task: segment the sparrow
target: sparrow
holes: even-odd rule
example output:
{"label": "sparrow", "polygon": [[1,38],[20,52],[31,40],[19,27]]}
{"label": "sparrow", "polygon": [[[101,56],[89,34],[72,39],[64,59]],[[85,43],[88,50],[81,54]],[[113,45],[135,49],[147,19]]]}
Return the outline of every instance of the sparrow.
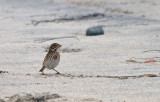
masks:
{"label": "sparrow", "polygon": [[61,74],[56,70],[55,69],[55,68],[59,63],[60,59],[60,55],[58,51],[57,51],[61,46],[61,45],[57,43],[52,43],[54,44],[51,44],[48,52],[45,57],[43,62],[42,67],[39,72],[42,72],[44,74],[43,72],[45,68],[49,69],[53,69],[55,71],[56,71],[57,74]]}

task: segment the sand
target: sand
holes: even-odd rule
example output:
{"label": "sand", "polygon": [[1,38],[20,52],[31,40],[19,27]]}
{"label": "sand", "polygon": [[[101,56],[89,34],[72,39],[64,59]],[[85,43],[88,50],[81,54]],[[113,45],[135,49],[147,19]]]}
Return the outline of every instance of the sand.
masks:
{"label": "sand", "polygon": [[[26,93],[31,94],[40,93],[38,94],[45,93],[58,94],[64,97],[76,99],[81,99],[83,100],[73,100],[73,102],[80,101],[84,102],[84,99],[91,98],[93,102],[139,102],[160,102],[160,36],[159,32],[160,22],[160,2],[157,0],[147,1],[149,0],[141,0],[137,1],[133,0],[100,0],[96,1],[84,0],[26,0],[28,1],[20,0],[0,0],[0,50],[0,98],[6,100],[12,95]],[[62,48],[60,50],[61,56],[61,60],[56,69],[63,74],[58,76],[53,70],[45,70],[45,76],[38,72],[42,66],[42,63],[47,51],[48,46],[54,42],[62,44]],[[98,25],[104,26],[103,27],[105,34],[97,36],[85,36],[86,28]],[[85,18],[86,16],[95,14],[96,13],[105,15],[101,16]],[[151,59],[156,60],[156,62],[144,63],[146,61]]]}

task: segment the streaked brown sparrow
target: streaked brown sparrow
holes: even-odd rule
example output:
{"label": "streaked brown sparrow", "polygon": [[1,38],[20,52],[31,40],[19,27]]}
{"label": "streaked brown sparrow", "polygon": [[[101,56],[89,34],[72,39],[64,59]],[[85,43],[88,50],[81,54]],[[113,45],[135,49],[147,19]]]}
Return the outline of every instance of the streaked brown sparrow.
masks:
{"label": "streaked brown sparrow", "polygon": [[57,70],[53,69],[59,64],[60,59],[60,55],[58,51],[56,50],[61,47],[61,45],[57,43],[52,43],[54,44],[51,44],[48,52],[44,59],[42,67],[39,72],[42,72],[42,74],[45,68],[52,69],[58,73],[56,74],[60,74]]}

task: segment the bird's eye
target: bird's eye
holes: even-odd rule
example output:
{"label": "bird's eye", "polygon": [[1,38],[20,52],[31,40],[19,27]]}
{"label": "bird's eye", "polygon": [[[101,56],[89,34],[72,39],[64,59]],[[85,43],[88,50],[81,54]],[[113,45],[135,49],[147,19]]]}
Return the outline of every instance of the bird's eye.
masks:
{"label": "bird's eye", "polygon": [[55,47],[57,47],[57,45],[52,46]]}
{"label": "bird's eye", "polygon": [[52,45],[51,49],[52,48],[56,48],[58,46],[56,45]]}

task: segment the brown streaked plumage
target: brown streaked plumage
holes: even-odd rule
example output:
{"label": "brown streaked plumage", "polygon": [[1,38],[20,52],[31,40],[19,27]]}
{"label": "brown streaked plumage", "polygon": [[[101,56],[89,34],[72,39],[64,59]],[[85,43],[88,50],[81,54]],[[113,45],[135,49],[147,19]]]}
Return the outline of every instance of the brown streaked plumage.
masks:
{"label": "brown streaked plumage", "polygon": [[45,57],[43,62],[42,67],[40,70],[41,73],[42,71],[42,74],[45,68],[52,69],[58,73],[56,74],[61,74],[59,72],[54,69],[58,64],[60,60],[60,55],[58,51],[57,53],[57,49],[61,47],[61,45],[57,43],[53,43],[53,45],[52,43],[49,49],[49,51]]}

